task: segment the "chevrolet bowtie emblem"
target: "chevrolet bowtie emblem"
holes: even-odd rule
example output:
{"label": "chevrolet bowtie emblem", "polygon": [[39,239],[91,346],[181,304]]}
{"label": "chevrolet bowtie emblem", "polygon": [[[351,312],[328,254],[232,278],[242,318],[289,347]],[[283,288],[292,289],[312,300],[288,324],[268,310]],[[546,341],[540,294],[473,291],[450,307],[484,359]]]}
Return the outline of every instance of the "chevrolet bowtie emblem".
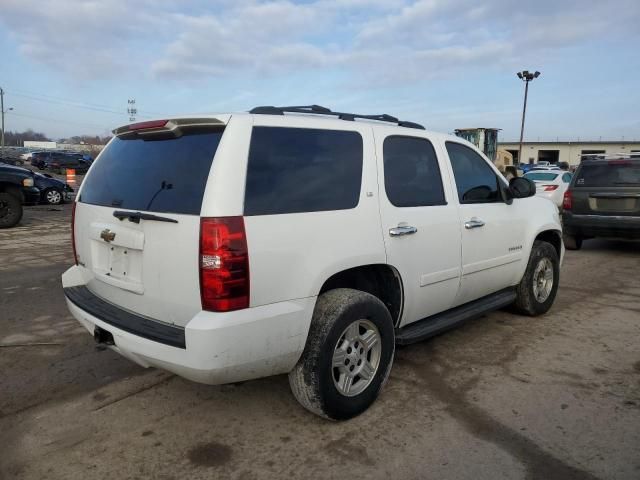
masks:
{"label": "chevrolet bowtie emblem", "polygon": [[100,234],[100,238],[102,238],[105,242],[109,243],[113,241],[115,238],[116,234],[108,229],[104,229]]}

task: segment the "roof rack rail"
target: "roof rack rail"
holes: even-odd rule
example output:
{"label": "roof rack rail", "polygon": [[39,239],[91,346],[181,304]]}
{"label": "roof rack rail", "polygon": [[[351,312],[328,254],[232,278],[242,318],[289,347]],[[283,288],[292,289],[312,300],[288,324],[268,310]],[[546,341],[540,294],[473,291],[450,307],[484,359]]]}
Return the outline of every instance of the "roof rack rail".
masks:
{"label": "roof rack rail", "polygon": [[317,105],[310,105],[306,106],[286,106],[282,107],[268,106],[259,106],[250,110],[249,113],[254,114],[283,115],[286,113],[293,113],[314,114],[335,116],[342,120],[351,121],[355,121],[355,119],[363,119],[394,123],[399,126],[425,130],[424,126],[417,123],[406,121],[402,121],[397,118],[387,114],[369,115],[351,113],[335,112],[328,108]]}

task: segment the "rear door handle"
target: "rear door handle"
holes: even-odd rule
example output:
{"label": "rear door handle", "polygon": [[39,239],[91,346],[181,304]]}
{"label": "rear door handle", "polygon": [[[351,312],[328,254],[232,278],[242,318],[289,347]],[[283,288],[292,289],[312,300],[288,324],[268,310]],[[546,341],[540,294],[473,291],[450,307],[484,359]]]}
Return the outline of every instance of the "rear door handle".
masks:
{"label": "rear door handle", "polygon": [[464,225],[466,229],[470,229],[482,227],[485,225],[485,222],[475,217],[474,217],[464,223]]}
{"label": "rear door handle", "polygon": [[389,229],[389,232],[390,236],[399,236],[413,234],[417,232],[417,228],[412,226],[398,225],[400,226],[394,227]]}

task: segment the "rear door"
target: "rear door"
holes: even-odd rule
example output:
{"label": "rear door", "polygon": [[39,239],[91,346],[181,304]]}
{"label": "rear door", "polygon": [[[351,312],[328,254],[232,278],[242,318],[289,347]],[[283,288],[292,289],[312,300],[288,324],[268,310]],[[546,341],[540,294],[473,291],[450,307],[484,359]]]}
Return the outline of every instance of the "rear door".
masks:
{"label": "rear door", "polygon": [[180,121],[171,121],[172,128],[126,131],[115,137],[98,157],[91,171],[81,186],[75,212],[75,239],[79,264],[87,269],[88,281],[87,288],[100,298],[132,312],[168,323],[184,325],[201,309],[198,268],[199,231],[202,201],[215,153],[223,134],[223,125],[176,126]]}
{"label": "rear door", "polygon": [[601,215],[634,216],[640,215],[640,160],[624,160],[596,161],[583,163],[576,174],[572,187],[572,213],[579,215]]}
{"label": "rear door", "polygon": [[377,156],[380,182],[379,192],[383,234],[388,263],[399,271],[405,292],[401,326],[449,309],[452,305],[458,291],[460,276],[461,239],[457,203],[453,201],[447,169],[442,166],[443,160],[437,155],[433,140],[418,132],[398,135],[398,129],[380,127],[375,130]]}

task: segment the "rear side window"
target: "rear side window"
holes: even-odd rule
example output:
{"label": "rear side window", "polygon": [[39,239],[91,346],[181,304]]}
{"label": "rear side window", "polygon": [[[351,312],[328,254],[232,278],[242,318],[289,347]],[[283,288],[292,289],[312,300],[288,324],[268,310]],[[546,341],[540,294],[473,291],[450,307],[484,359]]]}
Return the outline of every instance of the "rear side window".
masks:
{"label": "rear side window", "polygon": [[363,144],[361,134],[349,131],[271,127],[254,127],[251,140],[246,183],[244,214],[250,216],[349,209],[357,207],[360,195],[363,155]]}
{"label": "rear side window", "polygon": [[441,177],[436,154],[431,142],[422,138],[398,136],[390,136],[385,139],[383,146],[385,188],[388,199],[395,207],[407,207],[441,205],[446,205]]}
{"label": "rear side window", "polygon": [[575,186],[580,187],[599,187],[630,186],[635,186],[640,185],[640,162],[634,161],[626,161],[622,160],[617,162],[613,161],[611,162],[591,165],[583,163],[576,174]]}
{"label": "rear side window", "polygon": [[498,178],[493,170],[482,157],[469,147],[455,142],[446,142],[446,146],[453,170],[460,203],[464,204],[469,203],[483,203],[502,202],[501,194],[499,189]]}
{"label": "rear side window", "polygon": [[214,155],[222,135],[222,130],[193,130],[184,132],[182,136],[176,138],[146,139],[135,137],[130,139],[114,138],[108,145],[95,163],[90,173],[83,183],[80,201],[84,203],[125,209],[169,213],[199,215],[201,208],[204,191]]}

